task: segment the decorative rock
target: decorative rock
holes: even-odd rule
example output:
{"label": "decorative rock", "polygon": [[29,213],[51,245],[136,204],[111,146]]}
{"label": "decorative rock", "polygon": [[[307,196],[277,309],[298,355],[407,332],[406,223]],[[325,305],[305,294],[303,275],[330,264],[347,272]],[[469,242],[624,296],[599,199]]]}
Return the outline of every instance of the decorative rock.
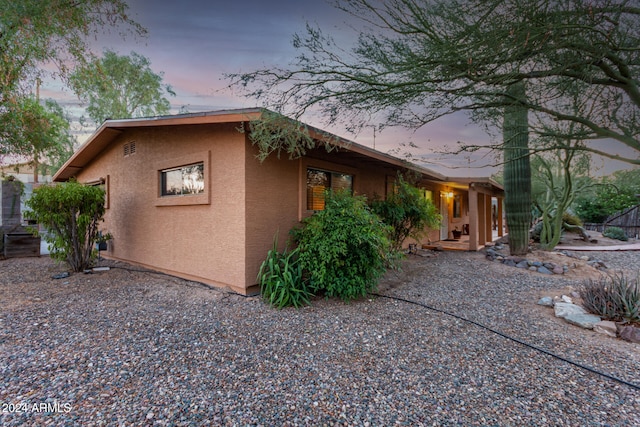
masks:
{"label": "decorative rock", "polygon": [[567,322],[581,327],[587,329],[593,329],[595,324],[601,321],[601,318],[598,316],[590,314],[569,314],[564,318]]}
{"label": "decorative rock", "polygon": [[587,265],[600,270],[602,269],[606,269],[607,268],[603,261],[597,260],[592,260],[587,262]]}
{"label": "decorative rock", "polygon": [[571,298],[565,295],[562,295],[561,298],[562,302],[563,302],[567,303],[572,304],[573,302]]}
{"label": "decorative rock", "polygon": [[635,343],[640,343],[640,328],[633,326],[629,325],[621,328],[620,333],[620,337],[625,340]]}
{"label": "decorative rock", "polygon": [[613,337],[617,337],[617,327],[614,321],[602,321],[595,323],[593,328],[596,332],[604,334]]}
{"label": "decorative rock", "polygon": [[[520,256],[504,255],[497,251],[503,247],[496,246],[489,246],[485,248],[485,255],[488,260],[500,262],[507,266],[525,269],[547,275],[563,275],[569,272],[571,268],[578,268],[576,263],[560,265],[549,261],[545,262],[534,260],[529,260]],[[556,252],[557,254],[572,258],[578,258],[584,261],[587,261],[587,265],[598,270],[606,270],[607,268],[603,261],[595,259],[585,255],[580,257],[566,252]]]}
{"label": "decorative rock", "polygon": [[547,306],[552,307],[554,306],[554,302],[552,298],[548,296],[542,298],[536,303],[539,305]]}
{"label": "decorative rock", "polygon": [[557,302],[554,306],[555,317],[565,318],[570,315],[579,314],[587,314],[587,312],[581,307],[575,304],[563,302]]}
{"label": "decorative rock", "polygon": [[435,257],[436,255],[436,253],[434,251],[430,250],[418,249],[418,250],[415,255],[422,257],[428,257],[426,258]]}
{"label": "decorative rock", "polygon": [[544,266],[542,266],[537,269],[538,272],[544,274],[551,275],[554,273]]}
{"label": "decorative rock", "polygon": [[505,266],[506,265],[509,266],[514,267],[516,266],[516,262],[513,259],[505,258],[503,262]]}

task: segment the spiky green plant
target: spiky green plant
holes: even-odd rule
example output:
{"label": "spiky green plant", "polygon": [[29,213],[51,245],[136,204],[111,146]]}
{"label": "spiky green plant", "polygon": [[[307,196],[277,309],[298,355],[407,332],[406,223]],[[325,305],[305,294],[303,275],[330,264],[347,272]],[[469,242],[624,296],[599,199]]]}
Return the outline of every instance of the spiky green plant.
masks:
{"label": "spiky green plant", "polygon": [[598,280],[590,280],[584,283],[580,290],[580,295],[583,301],[583,306],[587,311],[600,316],[608,320],[640,323],[640,277],[638,276],[634,279],[629,279],[622,273],[617,273],[602,278]]}
{"label": "spiky green plant", "polygon": [[268,253],[266,258],[261,265],[258,275],[257,281],[261,288],[261,293],[264,300],[271,305],[280,309],[285,307],[292,306],[297,308],[305,305],[309,305],[312,294],[307,288],[302,276],[302,268],[298,258],[299,251],[297,248],[291,251],[285,249],[282,253],[278,251],[277,234],[274,240],[273,247]]}

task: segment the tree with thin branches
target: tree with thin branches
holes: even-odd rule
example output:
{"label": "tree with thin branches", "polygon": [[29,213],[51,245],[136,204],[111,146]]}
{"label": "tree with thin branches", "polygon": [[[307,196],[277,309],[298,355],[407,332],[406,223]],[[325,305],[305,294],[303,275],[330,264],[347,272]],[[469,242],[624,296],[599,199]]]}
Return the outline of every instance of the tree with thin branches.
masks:
{"label": "tree with thin branches", "polygon": [[[403,126],[416,129],[445,115],[464,110],[476,120],[500,124],[507,86],[517,81],[526,81],[530,133],[544,136],[549,122],[576,123],[577,127],[566,126],[559,128],[572,131],[553,134],[555,142],[607,140],[633,151],[628,157],[613,150],[602,150],[590,144],[581,144],[578,149],[640,166],[640,5],[638,0],[567,1],[543,0],[533,2],[521,0],[338,0],[335,5],[351,17],[359,37],[351,50],[341,48],[332,37],[317,27],[307,25],[307,33],[294,35],[293,43],[301,53],[289,67],[276,66],[228,76],[231,86],[245,88],[247,96],[260,100],[276,111],[298,118],[315,109],[331,124],[340,122],[356,132],[374,116],[378,126]],[[572,104],[576,93],[580,93],[579,103],[592,106],[579,114]],[[475,146],[463,146],[462,150],[475,150]],[[556,149],[556,144],[541,148]],[[501,140],[494,148],[503,148]]]}
{"label": "tree with thin branches", "polygon": [[[585,142],[572,145],[571,149],[593,153],[640,166],[640,5],[638,0],[571,0],[560,2],[553,0],[337,0],[336,6],[350,16],[358,36],[352,50],[342,49],[332,37],[316,26],[307,25],[306,33],[295,35],[293,41],[300,54],[290,66],[266,68],[247,73],[229,75],[230,86],[243,88],[247,96],[258,99],[274,110],[296,119],[313,110],[323,116],[327,125],[341,123],[356,133],[374,117],[378,127],[399,126],[415,129],[448,114],[465,111],[476,121],[501,128],[511,114],[508,110],[513,107],[526,112],[527,130],[514,135],[505,129],[502,139],[491,147],[501,150],[505,164],[505,199],[520,199],[525,193],[512,193],[531,185],[525,176],[510,172],[521,171],[532,150],[522,142],[532,138],[547,141],[547,145],[536,145],[537,151],[565,149],[571,141]],[[529,227],[530,214],[525,214],[523,205],[519,201],[516,213],[513,205],[506,207],[511,239],[514,231]],[[606,140],[632,151],[629,157],[614,150],[600,150],[588,141]],[[525,231],[517,234],[516,253],[525,250]],[[526,95],[515,102],[510,90],[526,86]],[[507,182],[506,175],[522,181],[522,186],[513,187]],[[460,152],[478,150],[478,145],[462,144]]]}

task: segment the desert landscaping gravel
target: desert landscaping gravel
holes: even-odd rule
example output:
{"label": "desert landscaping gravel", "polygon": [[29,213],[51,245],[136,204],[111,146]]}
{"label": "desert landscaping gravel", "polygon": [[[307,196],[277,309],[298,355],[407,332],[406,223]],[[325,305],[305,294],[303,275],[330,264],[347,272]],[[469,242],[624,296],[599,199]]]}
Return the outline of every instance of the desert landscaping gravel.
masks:
{"label": "desert landscaping gravel", "polygon": [[[315,299],[309,308],[274,310],[255,297],[244,297],[189,281],[149,272],[127,264],[103,260],[100,264],[111,270],[53,280],[52,276],[65,270],[46,257],[0,260],[0,426],[247,426],[391,426],[395,425],[418,426],[640,426],[640,393],[638,389],[542,353],[460,319],[414,304],[375,295],[346,305],[338,300]],[[640,346],[576,327],[554,317],[552,309],[535,304],[541,296],[569,294],[581,283],[573,276],[548,276],[487,261],[482,253],[441,252],[431,257],[409,256],[402,272],[387,273],[378,293],[413,301],[461,316],[585,366],[640,386]],[[611,268],[638,269],[640,252],[596,252]]]}

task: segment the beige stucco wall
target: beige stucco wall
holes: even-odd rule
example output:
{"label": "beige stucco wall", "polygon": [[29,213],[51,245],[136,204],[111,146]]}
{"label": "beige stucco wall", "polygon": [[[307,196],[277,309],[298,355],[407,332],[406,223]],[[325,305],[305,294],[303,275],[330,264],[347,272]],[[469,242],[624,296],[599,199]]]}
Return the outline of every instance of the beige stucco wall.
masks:
{"label": "beige stucco wall", "polygon": [[[245,151],[244,136],[236,131],[233,124],[212,126],[191,126],[129,129],[79,174],[79,182],[88,182],[108,177],[109,207],[105,216],[104,229],[113,235],[106,256],[148,266],[170,273],[220,286],[229,286],[241,292],[247,280],[244,265],[245,243]],[[207,192],[205,204],[159,206],[159,169],[173,167],[205,160],[205,188]],[[123,145],[132,141],[136,142],[136,153],[127,157],[123,156]],[[176,197],[175,202],[183,202],[193,196]]]}
{"label": "beige stucco wall", "polygon": [[283,250],[289,238],[289,230],[298,224],[300,160],[289,160],[285,155],[280,159],[275,156],[271,156],[262,163],[256,159],[257,150],[248,143],[245,157],[246,167],[245,186],[246,190],[246,235],[244,251],[246,286],[250,293],[257,292],[256,279],[259,268],[267,253],[272,248],[274,236],[278,235],[279,250]]}
{"label": "beige stucco wall", "polygon": [[314,150],[305,157],[291,160],[284,154],[280,159],[273,155],[261,164],[256,158],[257,150],[247,142],[246,161],[246,212],[247,216],[246,265],[247,288],[254,284],[251,280],[256,278],[260,265],[273,244],[274,235],[278,234],[279,250],[283,249],[289,239],[289,232],[292,228],[300,225],[302,219],[312,215],[313,211],[307,211],[306,173],[307,167],[354,175],[354,193],[368,196],[376,194],[384,198],[386,178],[384,171],[369,165],[359,164],[348,157],[345,153],[333,152],[328,154],[322,150]]}
{"label": "beige stucco wall", "polygon": [[[279,234],[279,249],[283,249],[289,237],[289,230],[314,212],[306,211],[306,171],[308,167],[354,175],[354,192],[359,195],[385,197],[389,183],[396,177],[396,169],[386,164],[343,152],[326,153],[322,150],[314,150],[301,159],[291,160],[284,154],[280,159],[273,155],[262,163],[256,159],[257,151],[242,133],[237,132],[238,123],[128,128],[77,175],[80,182],[107,181],[108,207],[102,229],[113,235],[106,256],[159,270],[182,277],[232,289],[243,294],[257,292],[256,277],[261,263],[272,246],[274,235]],[[182,166],[201,161],[205,162],[205,195],[159,198],[159,170]],[[124,145],[135,141],[136,153],[124,156]],[[431,183],[425,186],[433,191],[437,201],[442,186]],[[423,239],[423,243],[438,240],[438,230]]]}

